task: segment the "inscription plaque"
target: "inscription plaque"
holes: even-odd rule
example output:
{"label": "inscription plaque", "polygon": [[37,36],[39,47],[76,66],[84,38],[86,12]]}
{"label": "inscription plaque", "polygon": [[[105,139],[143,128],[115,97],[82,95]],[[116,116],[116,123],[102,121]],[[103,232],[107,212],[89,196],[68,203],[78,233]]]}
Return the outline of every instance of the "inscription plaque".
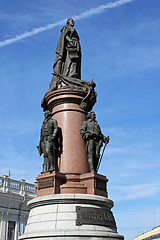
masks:
{"label": "inscription plaque", "polygon": [[95,179],[95,188],[103,191],[107,191],[106,188],[106,181],[101,180],[99,179]]}
{"label": "inscription plaque", "polygon": [[48,180],[38,182],[38,189],[41,189],[50,187],[54,187],[54,179],[53,178]]}
{"label": "inscription plaque", "polygon": [[113,215],[111,211],[109,210],[95,208],[89,207],[81,207],[77,206],[76,209],[77,214],[76,225],[80,226],[81,225],[85,224],[90,225],[96,225],[107,226],[116,228],[116,223]]}

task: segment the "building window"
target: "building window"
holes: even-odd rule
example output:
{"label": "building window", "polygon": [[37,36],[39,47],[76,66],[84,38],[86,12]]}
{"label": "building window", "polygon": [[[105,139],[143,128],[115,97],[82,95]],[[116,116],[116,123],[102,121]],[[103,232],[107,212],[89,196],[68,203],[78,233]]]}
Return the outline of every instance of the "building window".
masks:
{"label": "building window", "polygon": [[8,221],[8,240],[14,240],[15,232],[15,222],[13,221]]}

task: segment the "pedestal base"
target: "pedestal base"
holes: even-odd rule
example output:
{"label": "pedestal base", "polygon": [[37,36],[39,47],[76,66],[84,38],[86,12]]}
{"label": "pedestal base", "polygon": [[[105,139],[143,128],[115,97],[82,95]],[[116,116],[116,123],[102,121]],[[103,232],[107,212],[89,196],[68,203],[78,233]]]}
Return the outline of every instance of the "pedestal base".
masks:
{"label": "pedestal base", "polygon": [[74,193],[74,194],[76,193],[87,194],[87,188],[85,184],[84,186],[84,184],[80,182],[80,176],[82,175],[78,174],[66,174],[66,176],[67,182],[64,184],[60,186],[60,192],[63,194],[67,194]]}
{"label": "pedestal base", "polygon": [[66,174],[66,176],[67,182],[64,184],[60,186],[60,193],[64,194],[73,193],[77,193],[90,194],[102,196],[106,197],[108,196],[107,191],[107,184],[108,180],[105,176],[95,173],[86,173],[84,174],[79,175],[77,174]]}
{"label": "pedestal base", "polygon": [[50,195],[36,198],[31,200],[28,204],[31,209],[28,220],[24,235],[22,235],[18,240],[27,240],[31,239],[40,240],[61,240],[65,239],[74,240],[120,240],[124,239],[123,236],[118,234],[115,221],[112,213],[110,209],[113,207],[113,202],[110,200],[104,197],[85,194],[58,194],[54,195]]}
{"label": "pedestal base", "polygon": [[59,194],[60,192],[60,185],[65,183],[66,182],[66,178],[65,175],[55,171],[51,172],[48,172],[41,174],[40,173],[36,179],[37,180],[36,191],[37,197],[45,195],[55,194]]}
{"label": "pedestal base", "polygon": [[108,179],[103,175],[96,173],[86,173],[81,175],[81,183],[85,184],[87,188],[87,194],[99,195],[100,196],[108,197],[107,186]]}
{"label": "pedestal base", "polygon": [[74,194],[78,193],[85,194],[90,194],[102,196],[106,197],[108,196],[107,191],[107,184],[108,180],[105,176],[95,173],[75,174],[63,174],[54,171],[53,173],[48,172],[41,174],[40,173],[36,179],[37,181],[36,189],[37,197],[46,195],[55,194]]}

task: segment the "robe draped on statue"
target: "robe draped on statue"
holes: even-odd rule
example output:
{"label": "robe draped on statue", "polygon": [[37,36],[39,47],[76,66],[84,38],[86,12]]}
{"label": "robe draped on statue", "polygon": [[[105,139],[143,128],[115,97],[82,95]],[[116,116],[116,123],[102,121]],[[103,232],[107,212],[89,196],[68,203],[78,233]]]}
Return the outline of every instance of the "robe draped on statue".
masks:
{"label": "robe draped on statue", "polygon": [[59,74],[59,73],[65,76],[69,76],[69,77],[81,79],[81,47],[79,41],[79,37],[77,32],[72,26],[68,25],[65,25],[61,30],[61,35],[59,41],[57,45],[56,51],[56,55],[53,67],[54,73]]}

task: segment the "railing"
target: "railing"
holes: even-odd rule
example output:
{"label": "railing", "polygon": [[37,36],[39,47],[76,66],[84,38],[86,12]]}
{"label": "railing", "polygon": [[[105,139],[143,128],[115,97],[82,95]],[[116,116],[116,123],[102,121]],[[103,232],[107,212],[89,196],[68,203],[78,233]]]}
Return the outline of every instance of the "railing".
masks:
{"label": "railing", "polygon": [[19,181],[9,179],[8,183],[8,187],[11,189],[15,189],[19,190],[20,189],[20,185]]}
{"label": "railing", "polygon": [[3,175],[2,178],[0,175],[0,191],[2,191],[4,193],[17,193],[21,195],[28,195],[35,196],[36,192],[35,185],[33,184],[28,183],[23,179],[22,179],[18,181],[19,180],[10,179],[7,175]]}
{"label": "railing", "polygon": [[35,193],[36,192],[35,185],[31,184],[26,184],[25,187],[25,191],[28,192]]}

